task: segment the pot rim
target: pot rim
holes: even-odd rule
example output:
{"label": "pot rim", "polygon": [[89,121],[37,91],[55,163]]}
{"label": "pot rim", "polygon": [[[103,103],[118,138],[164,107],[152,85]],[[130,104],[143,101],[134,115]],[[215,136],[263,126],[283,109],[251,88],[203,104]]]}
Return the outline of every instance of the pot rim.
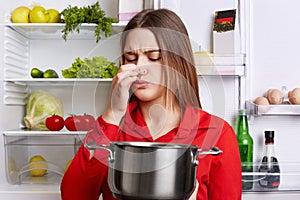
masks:
{"label": "pot rim", "polygon": [[138,147],[147,148],[151,148],[156,147],[154,148],[174,149],[174,148],[179,149],[187,149],[189,148],[198,149],[198,147],[194,145],[190,144],[175,143],[157,142],[130,142],[117,141],[113,142],[110,142],[110,144],[118,146],[123,146]]}

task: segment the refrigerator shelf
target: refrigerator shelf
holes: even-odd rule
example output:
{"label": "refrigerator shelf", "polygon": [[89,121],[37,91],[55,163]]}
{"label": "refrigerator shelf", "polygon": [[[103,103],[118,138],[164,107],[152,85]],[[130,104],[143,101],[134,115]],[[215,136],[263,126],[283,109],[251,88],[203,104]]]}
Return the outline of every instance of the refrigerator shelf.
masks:
{"label": "refrigerator shelf", "polygon": [[[64,29],[65,25],[66,24],[60,23],[7,23],[6,26],[12,29],[21,34],[27,38],[32,40],[37,39],[62,39],[62,34],[63,36],[62,30]],[[95,35],[94,31],[96,26],[96,24],[92,24],[84,23],[80,26],[80,33],[75,32],[68,35],[67,39],[71,39],[80,40],[84,39],[93,40],[95,39]],[[112,35],[114,35],[120,33],[123,29],[126,24],[122,23],[113,23],[112,26]],[[104,35],[101,37],[105,37]]]}
{"label": "refrigerator shelf", "polygon": [[300,115],[300,105],[287,104],[273,105],[259,105],[255,104],[250,100],[248,101],[246,101],[246,108],[251,116],[279,116],[283,115],[282,116],[286,115],[287,116],[296,115]]}
{"label": "refrigerator shelf", "polygon": [[[274,173],[258,172],[258,169],[261,163],[260,162],[256,162],[252,164],[253,166],[253,172],[242,172],[242,181],[245,182],[253,182],[253,188],[248,190],[243,190],[243,192],[274,192],[295,191],[300,191],[300,163],[286,162],[279,162],[280,172],[281,173]],[[280,178],[280,183],[278,188],[265,188],[260,186],[259,181],[267,177],[271,179],[275,177],[275,176],[279,176]],[[249,181],[249,176],[252,177]],[[243,163],[244,166],[247,163]],[[244,177],[247,176],[247,178]]]}
{"label": "refrigerator shelf", "polygon": [[65,130],[59,131],[38,131],[20,130],[12,130],[8,131],[4,131],[3,134],[3,135],[8,136],[68,136],[85,135],[86,133],[86,131],[69,131]]}
{"label": "refrigerator shelf", "polygon": [[47,85],[51,84],[56,85],[72,85],[76,84],[85,83],[83,84],[89,83],[106,82],[111,82],[112,80],[112,78],[107,78],[103,79],[99,78],[91,79],[93,78],[76,78],[78,79],[70,78],[26,78],[22,79],[18,78],[14,79],[15,78],[7,78],[9,79],[4,79],[5,82],[10,82],[14,83],[18,85]]}

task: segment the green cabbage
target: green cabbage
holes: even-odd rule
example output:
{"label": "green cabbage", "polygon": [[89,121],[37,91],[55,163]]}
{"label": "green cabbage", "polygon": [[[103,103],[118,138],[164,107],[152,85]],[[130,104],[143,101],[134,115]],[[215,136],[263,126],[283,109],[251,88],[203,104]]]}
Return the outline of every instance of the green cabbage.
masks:
{"label": "green cabbage", "polygon": [[38,129],[43,130],[47,130],[45,123],[46,118],[52,115],[58,115],[63,117],[64,115],[63,105],[60,99],[50,93],[38,90],[33,92],[29,95],[28,100],[26,107],[26,115],[24,118],[25,126],[29,129],[37,128]]}

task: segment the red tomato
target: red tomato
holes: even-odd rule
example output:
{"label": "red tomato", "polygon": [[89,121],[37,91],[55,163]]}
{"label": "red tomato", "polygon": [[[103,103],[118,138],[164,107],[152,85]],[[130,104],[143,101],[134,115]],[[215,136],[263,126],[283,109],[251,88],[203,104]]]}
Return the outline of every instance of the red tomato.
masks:
{"label": "red tomato", "polygon": [[76,116],[70,116],[66,118],[65,123],[65,127],[70,131],[75,131],[79,130],[78,123],[79,125],[80,119],[80,118]]}
{"label": "red tomato", "polygon": [[75,116],[71,116],[67,118],[66,117],[65,124],[66,128],[70,131],[88,131],[94,128],[95,126],[95,118],[91,115],[86,114],[84,115]]}
{"label": "red tomato", "polygon": [[79,127],[82,129],[80,130],[88,131],[95,128],[95,119],[92,115],[86,114],[81,116],[80,117],[81,125],[83,126]]}
{"label": "red tomato", "polygon": [[62,117],[58,115],[53,115],[49,117],[48,117],[45,122],[47,128],[51,131],[57,131],[61,130],[64,126],[64,121],[63,117]]}

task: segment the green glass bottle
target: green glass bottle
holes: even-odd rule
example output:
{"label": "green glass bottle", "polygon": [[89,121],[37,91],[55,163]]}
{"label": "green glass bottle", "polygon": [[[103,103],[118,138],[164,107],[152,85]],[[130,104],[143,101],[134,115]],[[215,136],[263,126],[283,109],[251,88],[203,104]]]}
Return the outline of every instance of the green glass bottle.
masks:
{"label": "green glass bottle", "polygon": [[248,121],[246,111],[244,110],[240,110],[239,113],[238,123],[237,130],[237,138],[239,147],[241,162],[243,175],[242,178],[242,189],[244,190],[248,190],[252,189],[253,185],[253,177],[251,174],[253,171],[253,140],[249,133]]}

